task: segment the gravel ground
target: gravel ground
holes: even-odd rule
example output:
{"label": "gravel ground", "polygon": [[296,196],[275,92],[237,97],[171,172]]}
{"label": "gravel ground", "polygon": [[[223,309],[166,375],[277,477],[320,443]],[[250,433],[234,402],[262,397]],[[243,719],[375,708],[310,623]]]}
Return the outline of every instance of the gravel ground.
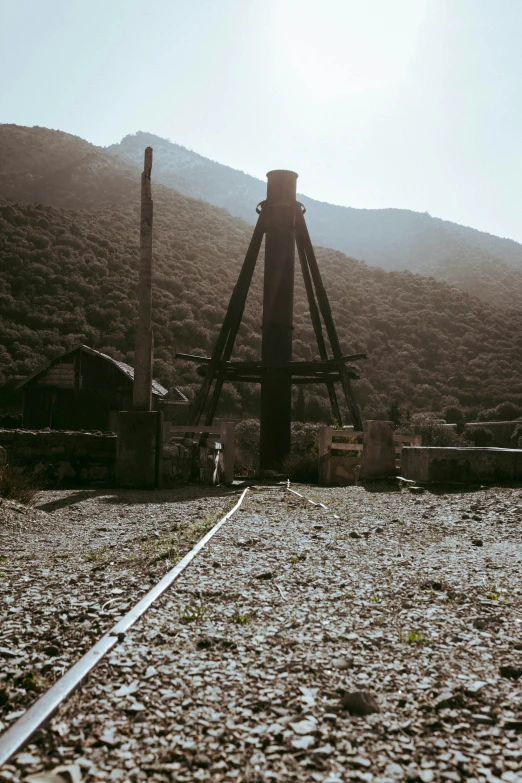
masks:
{"label": "gravel ground", "polygon": [[0,732],[59,677],[128,609],[179,560],[226,511],[237,494],[226,490],[185,487],[174,490],[151,492],[103,490],[50,491],[40,493],[33,508],[6,500],[0,501]]}
{"label": "gravel ground", "polygon": [[[0,772],[0,782],[28,779],[50,783],[104,780],[336,781],[522,781],[522,625],[521,550],[522,491],[498,487],[465,493],[412,493],[375,485],[372,492],[360,487],[324,490],[296,488],[329,508],[315,507],[280,488],[250,491],[243,506],[170,590],[109,655],[82,689],[54,718],[50,727]],[[106,620],[94,620],[114,590],[127,604],[145,589],[142,573],[115,563],[76,565],[79,554],[44,568],[42,563],[3,563],[13,581],[1,580],[10,603],[5,674],[7,720],[17,712],[27,690],[19,675],[44,661],[42,624],[52,625],[58,655],[46,660],[63,668],[77,652],[77,628],[86,621],[85,644],[91,643]],[[114,539],[132,511],[135,525],[166,537],[169,524],[187,515],[231,506],[232,497],[167,501],[152,505],[101,494],[84,502],[102,505],[99,520]],[[47,531],[49,559],[58,538],[66,550],[83,527],[65,507],[50,514],[58,523]],[[133,539],[117,543],[123,557],[140,550]],[[76,568],[90,568],[83,583],[70,573],[72,560]],[[112,604],[111,623],[125,607]],[[70,603],[77,590],[85,600]],[[47,603],[36,613],[43,592]],[[54,609],[56,599],[69,605]],[[65,651],[68,638],[75,653]]]}

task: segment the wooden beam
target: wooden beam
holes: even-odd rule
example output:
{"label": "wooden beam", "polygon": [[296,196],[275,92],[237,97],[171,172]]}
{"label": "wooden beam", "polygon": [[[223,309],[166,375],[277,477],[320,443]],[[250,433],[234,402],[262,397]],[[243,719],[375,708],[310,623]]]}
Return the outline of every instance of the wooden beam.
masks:
{"label": "wooden beam", "polygon": [[[302,274],[308,301],[310,314],[320,356],[322,361],[327,361],[328,357],[321,324],[319,312],[317,305],[309,268],[305,252],[302,243],[298,241],[296,235],[296,241]],[[327,382],[327,386],[333,418],[337,422],[338,426],[342,426],[342,419],[333,382]],[[297,205],[297,210],[301,209],[300,205]]]}
{"label": "wooden beam", "polygon": [[[295,385],[310,383],[320,383],[341,382],[341,376],[337,373],[329,373],[312,376],[292,376],[289,381]],[[218,372],[216,377],[224,382],[237,382],[260,383],[262,379],[261,375],[252,374],[250,375],[242,375],[239,373]],[[350,372],[349,376],[351,380],[357,380],[361,377],[355,373]]]}
{"label": "wooden beam", "polygon": [[[327,367],[323,368],[311,365],[304,367],[278,367],[266,368],[234,367],[226,366],[219,366],[216,370],[216,378],[225,375],[228,377],[235,377],[239,375],[247,377],[254,375],[259,377],[276,376],[285,377],[289,375],[302,376],[322,377],[330,374],[339,376],[339,368],[331,367]],[[351,376],[358,377],[356,368],[352,365],[345,368]],[[202,366],[197,369],[198,375],[204,377],[206,373],[206,367]]]}
{"label": "wooden beam", "polygon": [[[285,368],[289,366],[298,366],[312,363],[308,362],[299,362],[299,361],[267,365],[260,361],[240,362],[242,361],[227,361],[226,366],[234,367],[235,366],[243,368],[247,366],[258,368],[264,367]],[[320,366],[327,365],[336,366],[346,362],[367,359],[365,352],[351,355],[345,355],[338,358],[327,359],[326,361],[318,361],[313,363]],[[180,353],[176,353],[175,358],[196,363],[207,364],[212,361],[211,357]],[[224,361],[219,364],[225,364]]]}

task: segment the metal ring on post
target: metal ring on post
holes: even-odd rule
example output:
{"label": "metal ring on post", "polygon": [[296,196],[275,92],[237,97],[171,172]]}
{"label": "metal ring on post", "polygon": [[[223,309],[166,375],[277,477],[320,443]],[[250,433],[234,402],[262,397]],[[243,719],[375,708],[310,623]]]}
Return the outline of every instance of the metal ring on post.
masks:
{"label": "metal ring on post", "polygon": [[257,214],[261,214],[263,208],[266,203],[266,200],[259,202],[256,208],[256,212]]}
{"label": "metal ring on post", "polygon": [[300,202],[297,202],[296,200],[296,206],[301,208],[301,211],[303,215],[306,213],[306,209],[304,205]]}

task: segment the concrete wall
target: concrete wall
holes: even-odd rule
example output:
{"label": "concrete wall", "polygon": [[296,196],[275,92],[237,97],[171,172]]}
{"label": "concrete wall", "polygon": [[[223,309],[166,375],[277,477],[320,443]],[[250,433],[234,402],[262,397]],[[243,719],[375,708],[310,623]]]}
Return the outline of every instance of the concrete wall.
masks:
{"label": "concrete wall", "polygon": [[361,465],[360,452],[353,456],[344,455],[340,456],[327,453],[319,457],[319,484],[323,486],[343,486],[352,485],[357,482],[360,472]]}
{"label": "concrete wall", "polygon": [[366,480],[385,478],[396,475],[394,426],[391,421],[369,420],[364,422],[363,429],[363,447],[361,465],[361,475]]}
{"label": "concrete wall", "polygon": [[[162,487],[163,412],[159,411],[139,410],[118,412],[116,467],[116,481],[118,486],[123,487],[149,489]],[[145,405],[146,399],[147,383],[144,387],[139,390]]]}
{"label": "concrete wall", "polygon": [[431,482],[452,483],[515,482],[522,480],[522,450],[513,449],[462,447],[403,447],[401,455],[401,476],[418,482],[427,483]]}

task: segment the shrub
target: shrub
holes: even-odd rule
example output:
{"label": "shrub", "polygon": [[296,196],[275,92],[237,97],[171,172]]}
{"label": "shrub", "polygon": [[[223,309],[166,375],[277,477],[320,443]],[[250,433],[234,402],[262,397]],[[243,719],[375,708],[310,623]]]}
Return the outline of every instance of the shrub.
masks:
{"label": "shrub", "polygon": [[500,421],[510,421],[514,420],[521,415],[522,411],[520,407],[511,402],[503,402],[496,406],[495,411],[496,419]]}
{"label": "shrub", "polygon": [[485,447],[489,445],[493,439],[493,435],[492,431],[484,427],[475,427],[467,430],[465,434],[466,439],[471,442],[477,447]]}
{"label": "shrub", "polygon": [[522,411],[520,407],[509,401],[498,404],[495,408],[493,408],[482,410],[478,413],[477,418],[478,421],[512,421],[516,419],[520,416]]}
{"label": "shrub", "polygon": [[20,469],[8,465],[0,471],[0,496],[4,498],[16,501],[25,504],[31,504],[40,490],[40,487],[34,477],[25,473]]}
{"label": "shrub", "polygon": [[445,425],[438,420],[431,417],[427,414],[413,414],[409,427],[402,427],[398,429],[398,434],[417,434],[421,436],[423,446],[437,446],[441,447],[450,446],[460,446],[467,445],[463,437],[452,428]]}
{"label": "shrub", "polygon": [[307,455],[313,452],[317,458],[318,452],[318,425],[313,423],[292,422],[291,429],[292,445],[291,450],[293,454]]}
{"label": "shrub", "polygon": [[[292,441],[291,452],[284,462],[283,469],[293,481],[318,482],[318,425],[312,423],[292,422]],[[259,452],[260,422],[255,419],[247,419],[236,424],[235,465],[236,473],[242,475],[255,475],[259,470]]]}
{"label": "shrub", "polygon": [[464,412],[460,407],[456,406],[448,406],[444,411],[444,417],[447,423],[454,424],[461,424],[464,420]]}

